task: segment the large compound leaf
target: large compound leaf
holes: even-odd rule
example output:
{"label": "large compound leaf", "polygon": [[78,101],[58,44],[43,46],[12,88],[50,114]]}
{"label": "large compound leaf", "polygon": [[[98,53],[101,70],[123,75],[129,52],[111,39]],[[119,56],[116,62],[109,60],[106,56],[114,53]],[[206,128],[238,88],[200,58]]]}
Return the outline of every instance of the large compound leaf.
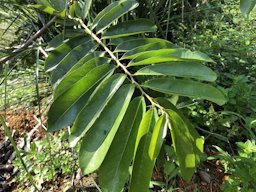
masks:
{"label": "large compound leaf", "polygon": [[52,71],[52,70],[56,68],[56,67],[62,59],[66,57],[69,52],[78,45],[83,43],[86,41],[88,41],[88,36],[77,36],[73,38],[57,47],[57,48],[50,53],[45,62],[45,66],[46,72]]}
{"label": "large compound leaf", "polygon": [[[97,84],[107,73],[110,69],[108,64],[102,65],[92,69],[94,65],[92,64],[85,67],[83,71],[79,71],[85,75],[81,78],[78,78],[76,83],[65,92],[56,99],[52,105],[48,113],[49,118],[48,119],[48,131],[55,131],[59,130],[68,126],[72,123],[79,112],[90,96],[91,92],[89,90]],[[81,100],[84,94],[86,97]],[[73,78],[77,78],[74,75]],[[89,94],[85,94],[89,92]]]}
{"label": "large compound leaf", "polygon": [[198,99],[198,98],[202,99],[206,99],[213,102],[219,104],[217,105],[222,105],[226,103],[226,99],[224,95],[221,91],[214,87],[208,84],[202,83],[195,81],[183,79],[160,78],[159,78],[157,78],[145,82],[142,87],[146,87],[151,89],[157,91],[168,94],[175,95],[186,96]]}
{"label": "large compound leaf", "polygon": [[134,152],[135,147],[136,137],[141,120],[145,112],[146,105],[143,97],[137,97],[131,102],[122,121],[113,141],[106,157],[99,170],[100,185],[103,191],[114,192],[120,192],[125,184],[126,181],[129,175],[129,167],[133,158]]}
{"label": "large compound leaf", "polygon": [[240,9],[242,13],[246,16],[250,15],[249,14],[255,6],[256,2],[256,0],[240,0]]}
{"label": "large compound leaf", "polygon": [[[134,85],[128,84],[121,87],[111,99],[104,109],[97,121],[93,125],[92,127],[86,134],[81,145],[79,153],[79,163],[83,173],[88,174],[98,169],[105,157],[120,124],[126,111],[134,91]],[[87,112],[90,113],[90,111]]]}
{"label": "large compound leaf", "polygon": [[91,127],[98,119],[103,110],[107,105],[110,100],[119,88],[123,83],[126,77],[125,75],[120,74],[116,74],[112,76],[107,78],[99,85],[90,98],[87,104],[79,114],[76,119],[74,124],[71,129],[71,134],[70,138],[71,144],[73,147],[79,140]]}
{"label": "large compound leaf", "polygon": [[107,27],[114,21],[129,11],[132,10],[138,6],[138,5],[137,1],[133,0],[128,0],[124,1],[117,1],[111,4],[101,11],[96,17],[93,23],[93,28],[95,28],[96,26],[97,33],[102,33],[103,30]]}
{"label": "large compound leaf", "polygon": [[[114,44],[117,44],[117,46],[115,50],[115,52],[126,52],[134,49],[138,47],[148,45],[146,44],[159,43],[164,45],[168,45],[168,47],[175,48],[177,48],[177,46],[176,46],[170,42],[166,40],[158,38],[133,38],[128,40],[123,38],[119,38],[121,39],[114,39],[110,41]],[[119,41],[113,43],[114,40]]]}
{"label": "large compound leaf", "polygon": [[66,57],[61,60],[56,68],[53,72],[51,78],[51,82],[54,89],[59,83],[67,72],[82,58],[89,52],[94,50],[96,47],[95,43],[91,41],[91,39],[71,50]]}
{"label": "large compound leaf", "polygon": [[[144,192],[148,191],[150,181],[153,169],[155,162],[155,158],[152,159],[150,156],[150,149],[149,149],[151,141],[153,129],[157,120],[156,119],[154,109],[150,109],[144,116],[140,125],[136,144],[137,144],[137,148],[135,157],[133,165],[132,175],[130,187],[129,192],[138,192],[138,190],[142,192]],[[152,152],[155,149],[151,149]]]}
{"label": "large compound leaf", "polygon": [[194,78],[199,80],[210,81],[212,82],[216,80],[217,76],[216,73],[206,66],[200,63],[192,62],[169,62],[167,63],[158,64],[154,65],[150,65],[140,69],[133,75],[152,75],[156,76],[161,75],[175,76],[180,77]]}
{"label": "large compound leaf", "polygon": [[208,56],[200,52],[193,52],[189,50],[181,48],[176,48],[178,49],[164,49],[149,51],[140,53],[139,56],[137,53],[135,56],[128,66],[133,66],[146,65],[150,64],[157,63],[172,61],[189,61],[187,60],[193,61],[210,62],[214,62]]}
{"label": "large compound leaf", "polygon": [[102,39],[111,38],[115,38],[128,36],[132,35],[139,34],[147,32],[154,32],[158,29],[157,28],[151,20],[143,19],[139,19],[137,20],[133,20],[120,23],[109,28],[103,35]]}

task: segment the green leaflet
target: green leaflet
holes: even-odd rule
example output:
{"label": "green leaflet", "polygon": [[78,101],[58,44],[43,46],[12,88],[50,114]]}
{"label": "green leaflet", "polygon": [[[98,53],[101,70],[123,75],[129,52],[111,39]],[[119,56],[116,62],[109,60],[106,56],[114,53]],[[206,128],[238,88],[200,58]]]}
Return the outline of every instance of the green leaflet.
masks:
{"label": "green leaflet", "polygon": [[74,120],[82,108],[86,103],[91,94],[90,89],[96,85],[107,73],[110,69],[109,68],[109,64],[105,64],[92,69],[93,65],[90,67],[84,69],[83,73],[84,77],[80,78],[78,76],[77,82],[75,82],[75,75],[73,78],[74,85],[64,92],[55,100],[50,109],[48,113],[48,131],[56,131],[65,128],[71,124]]}
{"label": "green leaflet", "polygon": [[196,166],[200,162],[200,157],[203,153],[204,140],[197,132],[194,128],[178,109],[170,102],[164,98],[157,98],[157,102],[168,110],[167,111],[170,117],[171,127],[170,126],[171,131],[174,148],[179,162],[179,167],[181,172],[181,176],[186,180],[189,181],[194,173]]}
{"label": "green leaflet", "polygon": [[240,0],[240,9],[242,13],[246,16],[250,15],[249,14],[255,6],[256,2],[256,0]]}
{"label": "green leaflet", "polygon": [[89,12],[90,8],[92,4],[92,0],[86,0],[84,3],[84,5],[82,11],[83,15],[82,13],[82,19],[85,19],[87,16]]}
{"label": "green leaflet", "polygon": [[53,72],[51,77],[51,81],[53,88],[57,88],[56,87],[63,78],[68,71],[82,58],[89,52],[95,49],[96,47],[95,43],[90,40],[88,40],[88,41],[76,47],[68,53],[66,57],[61,60],[56,68]]}
{"label": "green leaflet", "polygon": [[108,27],[112,22],[116,20],[123,15],[129,11],[132,10],[138,6],[138,5],[137,1],[133,0],[127,0],[125,1],[118,1],[111,4],[104,9],[98,14],[94,20],[93,25],[92,27],[95,28],[96,26],[97,33],[102,33],[104,29]]}
{"label": "green leaflet", "polygon": [[139,55],[136,54],[132,61],[130,62],[128,66],[133,66],[146,65],[150,64],[157,63],[172,61],[189,61],[187,60],[194,61],[209,62],[213,62],[209,57],[204,54],[200,52],[193,52],[189,50],[181,48],[176,48],[178,49],[164,49],[149,51],[142,53]]}
{"label": "green leaflet", "polygon": [[134,85],[128,84],[121,87],[116,93],[105,107],[97,121],[92,125],[92,127],[86,134],[81,145],[79,153],[79,163],[83,173],[88,174],[94,171],[99,168],[105,157],[111,144],[119,126],[127,109],[132,96],[134,91]]}
{"label": "green leaflet", "polygon": [[[62,94],[64,92],[69,89],[78,81],[84,77],[89,71],[90,70],[100,65],[108,63],[108,59],[103,57],[98,57],[93,58],[89,56],[91,55],[87,55],[84,59],[80,59],[84,61],[83,65],[82,65],[78,68],[71,70],[70,71],[60,83],[56,88],[54,92],[54,98],[56,101],[56,98]],[[75,65],[76,67],[80,61]],[[91,58],[93,59],[90,59]],[[87,60],[89,61],[86,61]]]}
{"label": "green leaflet", "polygon": [[106,30],[106,31],[103,35],[102,39],[113,38],[123,37],[132,35],[139,34],[147,32],[154,32],[158,29],[157,28],[151,20],[145,19],[137,19],[139,20],[134,20],[123,22],[113,26]]}
{"label": "green leaflet", "polygon": [[[170,42],[166,40],[158,38],[135,38],[127,40],[125,39],[122,41],[116,42],[117,46],[115,50],[115,52],[124,52],[132,50],[138,47],[148,45],[146,44],[158,43],[162,44],[168,47],[175,48],[177,48],[177,46],[176,46]],[[116,39],[112,40],[113,41]]]}
{"label": "green leaflet", "polygon": [[102,190],[108,192],[120,192],[125,184],[126,181],[129,175],[129,167],[131,162],[133,158],[137,132],[142,118],[145,112],[146,105],[143,97],[137,97],[131,101],[124,117],[117,132],[109,150],[99,170],[99,177]]}
{"label": "green leaflet", "polygon": [[65,11],[60,12],[49,6],[46,6],[37,4],[35,5],[30,5],[33,7],[42,11],[51,15],[55,15],[60,17],[63,18],[65,17]]}
{"label": "green leaflet", "polygon": [[211,85],[191,80],[181,79],[161,78],[157,78],[145,82],[142,86],[157,91],[168,94],[175,95],[186,96],[198,99],[198,98],[202,99],[206,99],[210,101],[214,102],[219,105],[222,105],[226,103],[226,99],[223,93],[219,90]]}
{"label": "green leaflet", "polygon": [[120,74],[116,74],[106,78],[102,82],[97,88],[92,95],[87,103],[87,104],[83,109],[78,115],[76,119],[74,124],[71,129],[70,142],[71,140],[71,146],[75,146],[78,141],[91,127],[98,119],[103,110],[113,96],[119,88],[123,83],[126,77],[125,75]]}
{"label": "green leaflet", "polygon": [[154,109],[150,109],[144,116],[140,125],[136,143],[136,153],[133,165],[132,175],[131,180],[129,192],[138,192],[138,188],[140,192],[147,192],[148,190],[151,177],[153,169],[155,163],[155,159],[151,159],[149,149],[151,141],[153,129],[157,120]]}
{"label": "green leaflet", "polygon": [[200,63],[192,62],[168,62],[166,63],[158,64],[154,65],[150,65],[142,68],[137,71],[134,75],[152,75],[156,76],[163,75],[173,76],[190,78],[194,78],[200,80],[208,81],[212,82],[216,80],[218,78],[217,77],[216,73],[206,66]]}
{"label": "green leaflet", "polygon": [[49,72],[55,69],[59,63],[72,49],[88,40],[91,37],[85,36],[77,36],[73,38],[57,47],[57,48],[50,53],[45,62],[45,68],[46,72]]}
{"label": "green leaflet", "polygon": [[155,43],[151,43],[141,46],[138,47],[126,52],[122,57],[121,60],[126,59],[131,59],[136,57],[148,51],[157,50],[165,48],[171,48],[174,46],[171,43],[167,42],[157,42]]}

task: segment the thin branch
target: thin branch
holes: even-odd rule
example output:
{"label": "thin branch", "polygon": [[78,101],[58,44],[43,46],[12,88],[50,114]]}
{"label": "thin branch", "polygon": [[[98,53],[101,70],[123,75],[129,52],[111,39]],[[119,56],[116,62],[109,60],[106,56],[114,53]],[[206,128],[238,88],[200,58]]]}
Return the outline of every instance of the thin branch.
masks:
{"label": "thin branch", "polygon": [[17,55],[23,51],[38,38],[47,30],[47,28],[51,26],[54,22],[57,17],[58,16],[54,16],[51,20],[38,31],[26,42],[20,47],[12,52],[12,54],[8,56],[4,57],[0,59],[0,64],[3,64],[8,61],[12,59],[17,56]]}

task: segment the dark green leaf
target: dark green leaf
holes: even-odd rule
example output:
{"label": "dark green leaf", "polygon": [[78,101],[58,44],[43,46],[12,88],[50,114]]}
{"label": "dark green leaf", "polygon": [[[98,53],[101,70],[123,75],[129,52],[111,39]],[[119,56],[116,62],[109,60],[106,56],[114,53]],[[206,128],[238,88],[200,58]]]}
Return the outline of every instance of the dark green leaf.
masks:
{"label": "dark green leaf", "polygon": [[66,57],[61,60],[56,68],[53,72],[51,77],[51,81],[53,88],[55,88],[63,78],[68,71],[81,59],[88,53],[94,50],[96,47],[95,43],[91,41],[91,38],[90,40],[76,47],[69,52]]}
{"label": "dark green leaf", "polygon": [[256,2],[256,0],[240,0],[240,9],[242,13],[246,16],[250,15],[249,14],[255,6]]}
{"label": "dark green leaf", "polygon": [[181,77],[194,78],[200,80],[211,81],[215,81],[217,77],[216,73],[211,70],[211,69],[200,63],[190,62],[167,62],[169,63],[164,63],[153,65],[147,66],[137,71],[134,75],[165,75]]}
{"label": "dark green leaf", "polygon": [[226,100],[225,96],[224,95],[221,91],[214,87],[208,84],[201,83],[196,81],[181,79],[161,78],[156,78],[158,79],[153,79],[148,81],[144,83],[143,87],[146,87],[151,89],[157,91],[168,94],[175,95],[186,96],[198,99],[198,98],[202,99],[206,99],[213,102],[218,103],[216,104],[221,105],[225,104]]}
{"label": "dark green leaf", "polygon": [[52,7],[50,6],[46,6],[37,4],[35,5],[30,5],[33,7],[42,11],[51,15],[55,15],[60,17],[63,18],[65,17],[65,11],[59,12],[61,11],[58,11]]}
{"label": "dark green leaf", "polygon": [[78,141],[91,127],[98,119],[103,110],[106,106],[115,93],[123,83],[126,77],[125,75],[117,74],[107,78],[99,85],[90,98],[87,104],[79,114],[75,121],[75,122],[71,129],[71,134],[70,138],[71,144],[73,147]]}
{"label": "dark green leaf", "polygon": [[85,19],[89,12],[92,2],[92,0],[87,0],[84,2],[84,6],[82,11],[83,13],[83,17],[81,18]]}
{"label": "dark green leaf", "polygon": [[52,71],[52,70],[56,68],[56,67],[59,63],[72,49],[88,40],[89,37],[87,36],[77,36],[73,38],[59,46],[54,50],[50,53],[45,62],[45,66],[46,72]]}
{"label": "dark green leaf", "polygon": [[137,1],[133,0],[127,0],[123,1],[117,1],[111,4],[101,11],[96,17],[93,23],[93,28],[95,28],[96,26],[97,33],[100,33],[114,21],[129,11],[132,10],[138,6],[138,5]]}
{"label": "dark green leaf", "polygon": [[104,39],[111,38],[115,38],[128,36],[132,35],[139,34],[147,32],[154,32],[158,29],[157,28],[151,21],[152,20],[143,19],[139,19],[137,20],[133,20],[120,23],[111,27],[104,33],[102,38]]}
{"label": "dark green leaf", "polygon": [[121,87],[116,93],[105,107],[97,121],[93,125],[92,127],[86,134],[81,145],[79,153],[79,163],[83,173],[88,174],[94,171],[99,168],[103,161],[106,155],[115,135],[120,124],[127,109],[134,91],[134,85],[128,84]]}
{"label": "dark green leaf", "polygon": [[149,51],[140,53],[139,55],[136,54],[132,61],[129,63],[129,67],[130,66],[146,65],[149,64],[158,63],[172,61],[194,61],[209,62],[213,62],[209,57],[202,53],[198,52],[193,52],[189,50],[181,48],[176,48],[178,49],[164,49]]}
{"label": "dark green leaf", "polygon": [[[170,42],[166,40],[158,38],[135,38],[127,40],[125,38],[123,41],[117,42],[115,45],[118,43],[117,48],[116,46],[115,52],[124,52],[132,50],[138,47],[143,46],[147,44],[158,43],[165,45],[168,45],[168,47],[175,48],[177,48],[177,46],[176,46]],[[115,40],[110,40],[113,41]]]}
{"label": "dark green leaf", "polygon": [[99,175],[101,187],[103,191],[120,192],[125,184],[126,181],[129,175],[129,167],[133,158],[136,139],[136,137],[141,120],[145,112],[146,105],[143,97],[136,97],[130,104],[122,121],[113,141],[104,161],[99,170]]}
{"label": "dark green leaf", "polygon": [[[55,100],[50,109],[48,113],[48,131],[56,131],[65,128],[71,124],[74,120],[76,116],[85,104],[90,96],[91,92],[87,94],[90,89],[99,81],[106,75],[109,70],[109,65],[105,64],[97,67],[91,70],[90,70],[93,66],[85,68],[84,67],[84,71],[80,71],[84,73],[84,78],[78,78],[75,84],[75,76],[70,77],[74,84],[60,96]],[[84,99],[81,100],[82,96]],[[83,96],[86,95],[86,97]],[[64,86],[66,85],[61,85]]]}

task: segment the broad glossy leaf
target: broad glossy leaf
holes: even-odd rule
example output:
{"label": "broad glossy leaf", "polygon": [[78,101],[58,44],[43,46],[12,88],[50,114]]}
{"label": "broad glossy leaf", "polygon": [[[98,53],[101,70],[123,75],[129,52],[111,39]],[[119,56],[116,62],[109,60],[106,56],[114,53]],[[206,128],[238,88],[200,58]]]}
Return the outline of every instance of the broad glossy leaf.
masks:
{"label": "broad glossy leaf", "polygon": [[88,53],[94,50],[96,47],[95,43],[90,40],[76,47],[68,53],[66,57],[61,60],[56,68],[53,72],[51,77],[51,81],[53,88],[57,88],[56,87],[63,78],[68,71],[81,59]]}
{"label": "broad glossy leaf", "polygon": [[163,75],[174,76],[181,77],[194,78],[199,80],[210,81],[212,82],[216,80],[217,76],[216,73],[206,66],[200,63],[192,62],[167,62],[169,63],[164,63],[152,65],[144,67],[136,72],[134,75],[152,75],[156,76]]}
{"label": "broad glossy leaf", "polygon": [[242,13],[246,16],[250,15],[249,14],[255,6],[256,2],[256,0],[240,0],[240,9]]}
{"label": "broad glossy leaf", "polygon": [[46,6],[51,6],[51,5],[48,0],[35,0],[37,4],[40,4]]}
{"label": "broad glossy leaf", "polygon": [[[74,120],[76,116],[80,111],[87,101],[91,94],[90,89],[94,87],[107,73],[110,69],[109,64],[105,64],[97,67],[91,70],[90,71],[91,67],[89,67],[83,71],[84,77],[77,80],[76,84],[73,78],[74,83],[72,87],[71,87],[54,101],[48,113],[48,131],[56,131],[65,128],[71,124]],[[83,100],[79,100],[85,95],[87,96]],[[85,94],[88,93],[90,94]]]}
{"label": "broad glossy leaf", "polygon": [[49,42],[47,47],[46,50],[47,51],[51,51],[55,49],[62,44],[68,41],[64,35],[64,33],[60,33],[60,34],[56,36]]}
{"label": "broad glossy leaf", "polygon": [[199,135],[195,129],[183,115],[173,104],[166,99],[164,98],[158,98],[157,100],[159,104],[166,108],[169,115],[170,115],[171,127],[171,131],[174,148],[177,156],[181,173],[181,175],[185,180],[189,181],[194,173],[195,171],[196,166],[200,161],[200,157],[203,153],[204,143],[204,139]]}
{"label": "broad glossy leaf", "polygon": [[130,59],[135,58],[140,55],[148,51],[158,50],[161,49],[166,48],[164,49],[171,48],[173,47],[173,43],[172,45],[171,43],[167,41],[162,41],[164,42],[151,43],[141,46],[140,46],[129,51],[124,54],[121,59]]}
{"label": "broad glossy leaf", "polygon": [[117,45],[126,41],[130,40],[137,39],[137,37],[131,36],[126,36],[128,37],[123,37],[111,39],[110,40],[108,44],[109,45]]}
{"label": "broad glossy leaf", "polygon": [[162,115],[158,120],[155,126],[153,131],[152,136],[149,147],[149,151],[148,151],[150,159],[152,160],[156,160],[160,151],[164,140],[166,135],[167,129],[167,127],[166,120],[164,115]]}
{"label": "broad glossy leaf", "polygon": [[100,12],[96,17],[93,23],[93,28],[95,28],[96,26],[97,33],[100,33],[114,21],[123,15],[131,10],[132,10],[138,6],[138,2],[134,0],[127,0],[123,1],[118,1],[111,4]]}
{"label": "broad glossy leaf", "polygon": [[[56,88],[54,92],[54,99],[55,99],[67,90],[71,88],[75,83],[81,79],[92,69],[100,65],[108,63],[108,59],[101,57],[97,57],[99,58],[93,58],[86,62],[78,68],[75,69],[69,72]],[[87,59],[89,59],[88,56]]]}
{"label": "broad glossy leaf", "polygon": [[181,48],[176,48],[178,49],[164,49],[149,51],[142,53],[138,56],[136,54],[136,56],[129,64],[129,66],[134,66],[151,64],[156,63],[172,61],[193,61],[210,62],[214,62],[208,56],[200,52],[193,52],[189,50]]}
{"label": "broad glossy leaf", "polygon": [[150,109],[144,116],[140,125],[138,134],[137,139],[139,138],[139,141],[134,161],[133,166],[131,181],[129,192],[138,192],[138,190],[142,192],[147,191],[148,191],[150,181],[153,169],[155,162],[155,160],[150,158],[149,152],[149,148],[151,141],[152,134],[153,128],[155,125],[156,121],[154,113],[154,109]]}
{"label": "broad glossy leaf", "polygon": [[222,105],[226,103],[226,99],[223,93],[219,90],[211,85],[202,83],[196,81],[181,79],[161,78],[157,78],[145,82],[142,87],[146,87],[151,89],[157,91],[168,94],[175,95],[186,96],[198,99],[204,99],[217,103],[218,105]]}
{"label": "broad glossy leaf", "polygon": [[129,167],[133,158],[134,152],[135,147],[136,137],[141,120],[145,112],[146,105],[143,97],[137,97],[131,102],[122,121],[109,150],[99,170],[99,178],[102,190],[112,192],[120,192],[125,184],[126,181],[129,175]]}
{"label": "broad glossy leaf", "polygon": [[[124,39],[123,41],[119,41],[114,44],[115,45],[117,45],[115,52],[125,52],[136,48],[142,46],[147,45],[145,44],[160,43],[166,45],[168,44],[168,48],[170,46],[172,46],[172,48],[177,48],[177,46],[170,42],[166,40],[158,38],[134,38],[132,39],[127,39],[129,40]],[[114,39],[110,41],[114,41],[116,39]]]}
{"label": "broad glossy leaf", "polygon": [[115,135],[120,124],[127,109],[134,91],[134,87],[132,84],[128,84],[121,87],[116,93],[105,107],[98,120],[94,123],[92,127],[86,134],[81,145],[79,153],[79,163],[83,173],[88,174],[94,171],[99,168],[103,161],[106,155]]}
{"label": "broad glossy leaf", "polygon": [[52,71],[52,70],[56,68],[56,67],[63,58],[66,57],[67,54],[78,45],[79,45],[87,41],[89,37],[87,36],[77,36],[73,38],[59,46],[54,50],[50,53],[45,62],[45,66],[46,72]]}
{"label": "broad glossy leaf", "polygon": [[49,0],[49,2],[53,8],[59,11],[63,11],[66,7],[66,5],[67,1],[65,0]]}
{"label": "broad glossy leaf", "polygon": [[147,32],[154,32],[158,29],[157,28],[151,20],[143,19],[140,19],[136,20],[132,20],[123,22],[113,26],[106,30],[107,31],[103,34],[102,39],[113,38],[123,37],[132,35],[139,34]]}
{"label": "broad glossy leaf", "polygon": [[98,119],[103,110],[116,92],[123,83],[126,77],[125,75],[120,74],[116,74],[112,76],[107,78],[99,85],[90,98],[87,104],[79,114],[75,121],[75,122],[71,129],[71,134],[70,139],[72,147],[73,146],[75,146],[78,141],[91,127]]}

